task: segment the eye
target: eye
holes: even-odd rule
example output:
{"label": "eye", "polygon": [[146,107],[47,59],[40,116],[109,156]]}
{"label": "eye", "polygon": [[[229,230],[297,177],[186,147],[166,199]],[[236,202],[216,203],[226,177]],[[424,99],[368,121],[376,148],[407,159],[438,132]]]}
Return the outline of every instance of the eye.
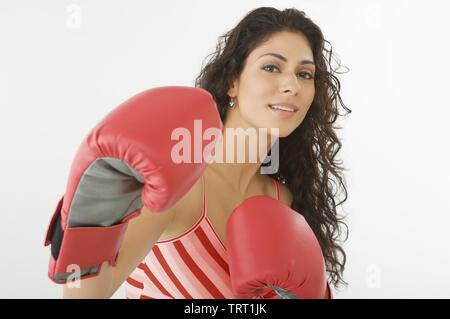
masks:
{"label": "eye", "polygon": [[311,73],[305,72],[299,72],[299,74],[302,74],[308,76],[305,78],[309,79],[313,79],[313,75],[309,74]]}
{"label": "eye", "polygon": [[[296,74],[300,74],[302,78],[303,77],[307,79],[313,79],[313,75],[311,73],[307,72],[299,72]],[[270,67],[270,69],[275,68],[279,70],[279,68],[277,66],[273,65],[267,65],[262,68],[262,69],[267,71],[271,73],[273,73],[272,71],[268,71]]]}
{"label": "eye", "polygon": [[267,68],[277,68],[278,70],[278,67],[274,65],[267,65],[265,66],[261,69],[267,70]]}

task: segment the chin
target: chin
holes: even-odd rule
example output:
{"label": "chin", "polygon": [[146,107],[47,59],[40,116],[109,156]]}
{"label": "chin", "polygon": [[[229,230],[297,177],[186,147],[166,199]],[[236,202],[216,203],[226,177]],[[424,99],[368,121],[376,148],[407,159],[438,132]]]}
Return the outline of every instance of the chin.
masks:
{"label": "chin", "polygon": [[278,134],[272,134],[272,133],[269,129],[269,133],[270,133],[272,137],[277,138],[283,138],[289,136],[295,129],[295,127],[291,128],[281,127],[273,127],[278,129]]}
{"label": "chin", "polygon": [[290,130],[288,131],[284,130],[280,130],[279,138],[283,138],[288,136],[295,130]]}

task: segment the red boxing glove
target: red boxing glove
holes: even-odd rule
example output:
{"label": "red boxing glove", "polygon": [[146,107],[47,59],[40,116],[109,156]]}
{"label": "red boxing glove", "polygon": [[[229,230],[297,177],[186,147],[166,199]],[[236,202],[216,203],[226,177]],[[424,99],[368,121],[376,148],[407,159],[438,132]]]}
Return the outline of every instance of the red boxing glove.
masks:
{"label": "red boxing glove", "polygon": [[[45,246],[51,244],[51,253],[48,275],[55,283],[64,283],[76,273],[82,279],[98,275],[102,263],[107,260],[114,266],[129,219],[138,215],[143,205],[153,212],[163,212],[175,204],[193,185],[203,172],[213,155],[215,146],[222,137],[223,127],[216,105],[210,93],[198,88],[172,86],[151,89],[136,95],[116,108],[99,123],[84,140],[79,148],[71,168],[65,194],[60,200],[47,231]],[[181,134],[184,138],[185,148],[175,141]],[[191,158],[191,134],[194,140],[194,158]],[[211,139],[214,134],[215,138],[213,142],[206,143],[203,139]],[[183,155],[179,154],[182,147]]]}
{"label": "red boxing glove", "polygon": [[283,299],[297,298],[308,299],[331,298],[331,293],[326,277],[324,259],[317,239],[303,216],[281,202],[266,196],[259,195],[248,198],[233,211],[227,222],[226,232],[228,260],[233,291],[240,298],[254,298],[260,296],[264,288],[271,288]]}

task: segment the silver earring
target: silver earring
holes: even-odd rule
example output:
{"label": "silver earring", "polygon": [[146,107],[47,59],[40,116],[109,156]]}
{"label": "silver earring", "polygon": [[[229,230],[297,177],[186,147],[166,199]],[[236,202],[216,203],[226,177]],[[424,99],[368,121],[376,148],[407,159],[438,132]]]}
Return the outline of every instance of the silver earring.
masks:
{"label": "silver earring", "polygon": [[229,107],[231,110],[234,106],[235,105],[233,100],[232,99],[229,103]]}

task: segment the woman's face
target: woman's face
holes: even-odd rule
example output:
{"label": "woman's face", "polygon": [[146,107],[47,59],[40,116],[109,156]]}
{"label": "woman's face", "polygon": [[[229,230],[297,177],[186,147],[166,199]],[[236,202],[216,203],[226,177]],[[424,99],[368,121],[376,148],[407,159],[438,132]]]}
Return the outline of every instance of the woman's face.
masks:
{"label": "woman's face", "polygon": [[[232,119],[247,122],[243,125],[257,128],[274,128],[279,128],[279,137],[286,137],[301,124],[314,98],[315,91],[314,82],[314,74],[315,70],[313,54],[306,37],[300,32],[296,33],[288,31],[282,31],[272,35],[268,41],[255,48],[248,56],[239,79],[233,81],[233,87],[227,92],[235,103],[235,108],[229,111],[235,114],[227,114]],[[288,103],[295,106],[297,110],[295,112],[274,110],[270,105],[276,105],[281,103]]]}

